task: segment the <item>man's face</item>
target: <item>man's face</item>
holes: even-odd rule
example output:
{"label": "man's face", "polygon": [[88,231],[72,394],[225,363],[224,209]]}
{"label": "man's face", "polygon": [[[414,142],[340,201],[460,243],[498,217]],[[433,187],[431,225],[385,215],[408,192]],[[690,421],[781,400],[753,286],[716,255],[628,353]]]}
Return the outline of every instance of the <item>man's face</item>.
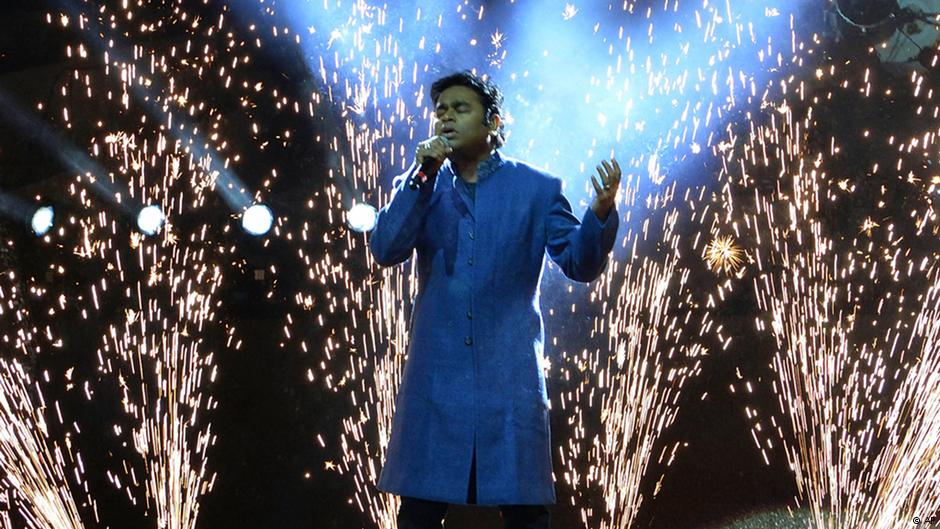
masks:
{"label": "man's face", "polygon": [[478,94],[473,89],[463,86],[453,86],[444,90],[439,96],[435,107],[434,118],[434,134],[446,137],[455,152],[475,153],[489,149],[490,127],[484,124],[484,109]]}

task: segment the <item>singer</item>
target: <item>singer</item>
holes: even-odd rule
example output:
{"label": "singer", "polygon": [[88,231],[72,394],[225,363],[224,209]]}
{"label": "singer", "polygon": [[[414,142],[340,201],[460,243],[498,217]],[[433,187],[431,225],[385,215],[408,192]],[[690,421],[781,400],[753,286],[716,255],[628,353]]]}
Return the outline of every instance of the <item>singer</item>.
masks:
{"label": "singer", "polygon": [[547,529],[550,523],[548,505],[555,503],[547,393],[541,362],[544,342],[538,287],[546,252],[569,279],[589,283],[603,272],[617,233],[619,219],[614,204],[622,172],[616,160],[602,161],[591,180],[596,195],[579,222],[563,192],[560,178],[500,153],[505,137],[501,93],[494,84],[466,71],[435,80],[430,89],[435,136],[418,144],[411,169],[394,179],[391,199],[380,212],[368,244],[377,263],[391,267],[416,254],[418,284],[410,330],[410,341],[385,461],[377,488],[401,496],[398,529],[440,529],[449,504],[498,505],[507,529]]}

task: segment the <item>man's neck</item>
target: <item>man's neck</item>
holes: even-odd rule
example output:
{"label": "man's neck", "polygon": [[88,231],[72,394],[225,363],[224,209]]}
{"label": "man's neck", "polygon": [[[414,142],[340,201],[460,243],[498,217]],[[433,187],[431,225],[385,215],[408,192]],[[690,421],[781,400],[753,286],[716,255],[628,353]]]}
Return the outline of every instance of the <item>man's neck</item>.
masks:
{"label": "man's neck", "polygon": [[460,156],[451,156],[451,162],[458,175],[467,183],[476,183],[478,179],[477,172],[480,164],[484,162],[492,156],[493,149],[488,148],[479,154],[466,157]]}

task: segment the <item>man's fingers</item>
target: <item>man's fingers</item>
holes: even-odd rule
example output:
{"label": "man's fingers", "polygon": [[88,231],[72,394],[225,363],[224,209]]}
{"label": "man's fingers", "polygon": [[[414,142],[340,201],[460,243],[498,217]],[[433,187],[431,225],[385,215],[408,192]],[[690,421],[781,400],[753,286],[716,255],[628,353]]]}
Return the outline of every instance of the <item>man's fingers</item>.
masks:
{"label": "man's fingers", "polygon": [[436,136],[420,143],[416,151],[416,157],[419,163],[423,163],[426,159],[433,159],[442,163],[453,150],[445,138],[440,136]]}
{"label": "man's fingers", "polygon": [[600,186],[596,180],[596,177],[592,175],[591,177],[591,181],[597,195],[600,196],[602,195],[603,191],[602,187]]}
{"label": "man's fingers", "polygon": [[606,184],[609,178],[607,175],[606,171],[604,169],[601,165],[597,165],[596,168],[597,171],[602,183]]}
{"label": "man's fingers", "polygon": [[609,183],[613,185],[618,185],[622,175],[621,170],[619,165],[615,159],[611,159],[609,164],[605,159],[603,162],[608,171],[609,177]]}
{"label": "man's fingers", "polygon": [[446,153],[453,151],[448,141],[445,137],[441,136],[437,136],[435,140],[436,144]]}

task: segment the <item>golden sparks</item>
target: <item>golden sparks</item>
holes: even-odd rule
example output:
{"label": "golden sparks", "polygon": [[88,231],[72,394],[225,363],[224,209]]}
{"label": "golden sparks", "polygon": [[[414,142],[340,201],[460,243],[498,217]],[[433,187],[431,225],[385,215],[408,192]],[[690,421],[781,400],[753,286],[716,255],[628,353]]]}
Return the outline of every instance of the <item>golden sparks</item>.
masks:
{"label": "golden sparks", "polygon": [[743,250],[736,243],[733,237],[729,235],[715,237],[705,248],[705,259],[711,269],[716,272],[722,271],[727,274],[736,274],[743,263]]}

